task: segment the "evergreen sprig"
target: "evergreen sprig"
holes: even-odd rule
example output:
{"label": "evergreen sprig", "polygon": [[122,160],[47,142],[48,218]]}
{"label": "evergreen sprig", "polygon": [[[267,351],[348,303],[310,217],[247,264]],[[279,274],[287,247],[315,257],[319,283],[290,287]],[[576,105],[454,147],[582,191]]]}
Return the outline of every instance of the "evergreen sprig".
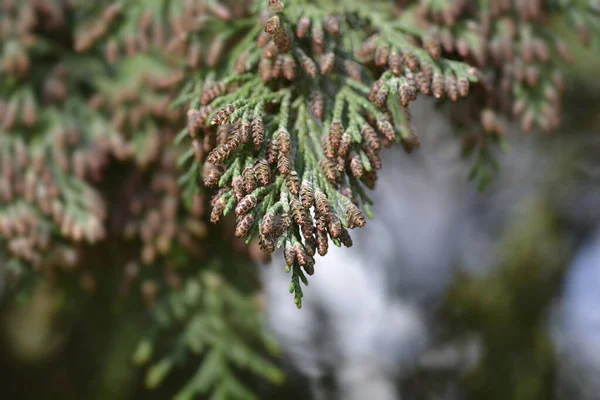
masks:
{"label": "evergreen sprig", "polygon": [[[458,124],[466,127],[465,151],[476,155],[472,175],[483,189],[497,168],[490,145],[500,143],[505,131],[502,115],[517,115],[526,131],[536,126],[548,131],[557,126],[563,80],[556,60],[571,61],[565,43],[552,34],[546,21],[552,14],[565,15],[578,20],[582,39],[595,30],[593,9],[584,3],[503,2],[469,1],[412,2],[396,7],[390,2],[374,2],[373,7],[346,1],[336,5],[325,2],[296,1],[292,2],[262,1],[235,17],[216,13],[190,37],[211,39],[207,68],[181,96],[189,102],[187,130],[195,150],[188,181],[195,175],[207,186],[220,188],[212,201],[212,222],[234,211],[238,222],[234,234],[249,242],[257,236],[262,249],[269,253],[283,246],[288,270],[293,271],[291,289],[300,308],[302,294],[299,283],[314,272],[314,255],[326,255],[329,243],[352,245],[348,230],[366,224],[361,208],[370,215],[370,203],[364,188],[374,188],[377,170],[382,167],[379,150],[399,141],[409,153],[420,145],[417,134],[411,123],[409,104],[421,95],[452,102]],[[212,27],[228,21],[226,30],[215,41]]]}
{"label": "evergreen sprig", "polygon": [[[180,32],[168,21],[179,20],[185,25],[205,11],[176,1],[9,1],[0,1],[0,215],[0,254],[8,258],[5,263],[9,294],[21,295],[32,289],[36,280],[45,279],[63,287],[68,283],[61,279],[65,270],[79,271],[79,284],[86,294],[93,294],[106,270],[89,267],[96,251],[115,250],[106,268],[122,268],[121,282],[114,282],[114,299],[136,303],[133,296],[140,295],[160,327],[165,302],[177,305],[187,282],[197,280],[198,270],[206,272],[212,268],[205,263],[207,258],[220,259],[219,248],[229,252],[227,243],[214,248],[206,244],[210,228],[203,219],[206,199],[198,187],[186,192],[178,182],[183,171],[177,161],[188,149],[175,141],[177,131],[185,125],[183,111],[170,107],[183,82],[184,70],[194,66],[181,60],[172,43]],[[261,356],[268,350],[249,346],[264,339],[258,318],[258,308],[242,293],[242,289],[226,283],[213,290],[206,284],[202,300],[185,306],[190,308],[178,326],[171,326],[170,337],[191,341],[199,330],[185,330],[198,316],[207,319],[205,348],[223,363],[209,389],[217,397],[252,398],[237,376],[241,369],[276,381],[281,374]],[[177,345],[172,355],[168,349],[158,356],[171,357],[182,351]],[[68,297],[71,305],[84,299]],[[224,340],[232,340],[230,348],[224,348]]]}
{"label": "evergreen sprig", "polygon": [[[203,355],[203,360],[196,373],[175,396],[177,400],[192,399],[201,394],[212,394],[211,399],[253,399],[257,398],[237,376],[236,369],[244,369],[276,385],[284,379],[282,372],[270,361],[257,353],[253,347],[257,344],[264,346],[271,352],[276,352],[277,348],[272,341],[262,334],[261,321],[258,317],[256,303],[252,298],[242,295],[218,275],[206,272],[197,277],[190,277],[181,289],[171,292],[153,309],[161,330],[172,331],[175,327],[182,333],[168,341],[171,348],[168,353],[149,367],[146,377],[146,385],[150,388],[156,387],[177,364],[181,364],[191,355]],[[145,365],[150,361],[155,347],[166,347],[156,342],[163,341],[165,336],[157,334],[152,337],[145,338],[139,344],[133,358],[136,365]]]}
{"label": "evergreen sprig", "polygon": [[[418,95],[417,79],[435,79],[435,94],[439,99],[445,92],[437,84],[443,74],[451,81],[453,101],[467,94],[470,81],[476,80],[473,70],[467,64],[445,59],[437,60],[405,34],[393,19],[377,13],[370,17],[358,6],[329,10],[318,5],[299,1],[284,5],[278,2],[257,2],[256,7],[246,18],[235,20],[230,29],[239,28],[230,37],[243,37],[221,61],[201,83],[196,84],[187,97],[192,99],[188,113],[188,131],[197,150],[192,168],[198,176],[202,175],[205,185],[222,188],[213,199],[212,222],[234,210],[237,216],[236,236],[249,240],[258,235],[261,248],[268,253],[283,246],[288,270],[293,271],[290,289],[295,295],[295,302],[300,308],[302,295],[300,283],[314,272],[314,255],[326,255],[330,239],[336,245],[353,245],[348,230],[366,224],[360,205],[369,212],[370,202],[362,186],[373,188],[380,165],[379,149],[400,140],[410,152],[420,144],[411,124],[407,106]],[[389,62],[394,66],[373,82],[372,75]]]}

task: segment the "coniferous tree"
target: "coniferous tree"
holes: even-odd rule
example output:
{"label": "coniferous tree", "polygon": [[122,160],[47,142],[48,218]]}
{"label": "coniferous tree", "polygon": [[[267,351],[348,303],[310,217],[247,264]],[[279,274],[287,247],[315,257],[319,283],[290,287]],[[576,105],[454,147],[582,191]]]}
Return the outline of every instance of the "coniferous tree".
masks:
{"label": "coniferous tree", "polygon": [[[256,342],[271,347],[261,330],[251,271],[245,264],[232,266],[230,233],[270,254],[281,247],[291,278],[290,290],[298,307],[302,304],[302,286],[315,269],[315,254],[325,256],[330,245],[352,246],[349,230],[363,226],[371,215],[368,190],[375,187],[382,149],[399,142],[408,153],[419,150],[418,126],[412,127],[409,106],[418,96],[431,96],[450,109],[467,157],[473,162],[472,176],[483,187],[492,179],[495,166],[492,147],[502,145],[508,119],[516,119],[524,130],[550,131],[558,126],[565,80],[560,64],[573,62],[565,39],[553,31],[551,23],[560,18],[575,28],[583,44],[597,46],[599,6],[592,0],[513,0],[329,1],[103,0],[1,0],[0,7],[0,251],[5,263],[8,296],[26,295],[40,278],[61,287],[75,278],[85,293],[93,293],[104,272],[90,259],[101,251],[115,255],[108,259],[119,281],[113,297],[128,301],[137,292],[154,317],[156,330],[138,346],[135,362],[147,363],[162,329],[169,332],[171,346],[149,370],[147,383],[152,388],[188,354],[205,353],[202,367],[177,396],[182,399],[210,391],[218,398],[249,398],[253,396],[236,377],[236,368],[245,368],[274,382],[281,380],[281,372],[253,347]],[[235,227],[213,225],[228,214],[235,214]]]}

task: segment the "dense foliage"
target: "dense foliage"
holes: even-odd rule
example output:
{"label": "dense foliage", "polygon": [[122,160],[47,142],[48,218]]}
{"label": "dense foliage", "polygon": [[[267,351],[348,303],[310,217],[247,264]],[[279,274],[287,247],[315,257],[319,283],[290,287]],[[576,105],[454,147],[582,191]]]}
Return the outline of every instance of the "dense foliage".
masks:
{"label": "dense foliage", "polygon": [[[247,367],[273,381],[281,379],[278,371],[249,346],[249,336],[264,342],[249,285],[229,285],[222,255],[232,245],[212,223],[231,213],[236,215],[235,237],[256,241],[267,254],[282,246],[296,304],[302,306],[302,284],[314,271],[316,253],[324,257],[330,244],[352,246],[349,230],[364,225],[371,213],[367,189],[373,189],[382,164],[378,152],[398,141],[410,153],[419,147],[418,128],[412,126],[408,105],[419,96],[432,96],[448,107],[473,164],[473,177],[484,187],[496,167],[489,147],[501,144],[508,118],[517,118],[523,129],[549,131],[558,126],[564,80],[559,64],[572,61],[567,44],[550,29],[554,18],[565,18],[585,44],[594,44],[600,31],[598,4],[581,0],[470,0],[376,1],[272,1],[134,0],[108,1],[69,0],[1,0],[0,5],[0,253],[5,259],[10,293],[24,294],[40,278],[58,282],[67,270],[77,269],[82,289],[93,293],[98,272],[87,265],[85,256],[95,247],[119,249],[114,261],[122,271],[121,295],[137,290],[162,327],[178,327],[180,341],[149,373],[148,384],[153,387],[184,352],[200,353],[209,347],[204,367],[180,394],[181,399],[213,388],[216,398],[250,398],[228,366]],[[142,342],[137,361],[149,358],[150,340]],[[247,333],[243,340],[230,335],[240,330]]]}

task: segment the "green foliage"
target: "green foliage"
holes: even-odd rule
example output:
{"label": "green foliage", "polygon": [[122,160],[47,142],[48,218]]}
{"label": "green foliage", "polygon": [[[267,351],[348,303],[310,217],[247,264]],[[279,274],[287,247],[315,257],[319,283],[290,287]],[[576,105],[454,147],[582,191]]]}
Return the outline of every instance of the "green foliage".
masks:
{"label": "green foliage", "polygon": [[288,271],[293,271],[290,289],[299,308],[302,301],[301,282],[314,272],[315,254],[326,255],[330,241],[339,246],[352,244],[348,230],[366,223],[360,207],[370,216],[370,201],[365,190],[374,188],[378,170],[382,167],[379,150],[399,141],[409,153],[419,146],[418,136],[411,124],[409,105],[418,95],[431,96],[449,105],[454,119],[464,136],[465,155],[473,155],[474,166],[471,175],[482,191],[491,181],[497,168],[494,145],[501,144],[506,128],[505,116],[518,117],[525,132],[537,127],[548,132],[559,124],[560,94],[564,87],[559,61],[573,62],[565,41],[553,34],[547,18],[558,14],[575,21],[583,41],[589,43],[596,34],[597,15],[593,6],[580,2],[537,2],[525,3],[475,1],[453,2],[413,2],[395,7],[392,2],[377,1],[367,5],[344,0],[338,3],[301,1],[288,2],[264,1],[240,15],[218,13],[190,35],[198,41],[211,41],[206,66],[185,89],[176,104],[189,103],[187,131],[194,147],[180,161],[190,167],[182,182],[191,185],[203,178],[205,186],[221,188],[212,200],[212,223],[234,211],[238,219],[235,235],[249,242],[257,236],[261,247],[268,254],[283,246]]}
{"label": "green foliage", "polygon": [[[106,272],[94,262],[95,250],[114,252],[104,262],[122,270],[112,297],[135,304],[138,293],[154,316],[157,329],[165,323],[165,313],[188,307],[169,328],[170,337],[182,337],[182,343],[202,343],[209,357],[217,360],[219,370],[208,367],[217,379],[201,391],[218,396],[251,397],[239,377],[241,370],[273,380],[280,379],[280,372],[260,356],[268,351],[260,346],[263,332],[258,319],[258,307],[243,294],[248,290],[246,283],[222,284],[223,291],[205,290],[195,304],[180,301],[182,284],[211,269],[205,261],[210,258],[224,259],[231,246],[226,242],[210,243],[213,235],[202,218],[206,200],[196,189],[184,193],[177,181],[182,172],[176,161],[187,148],[174,142],[177,131],[184,125],[181,111],[169,108],[180,87],[184,64],[168,54],[166,40],[177,35],[166,20],[184,17],[189,10],[180,2],[101,2],[25,1],[0,4],[2,71],[0,75],[0,244],[6,263],[9,294],[23,295],[41,278],[65,287],[72,281],[63,272],[75,269],[71,274],[87,294],[94,295]],[[174,346],[173,355],[167,347],[155,351],[167,360],[185,355],[186,347]],[[84,299],[74,291],[69,291],[64,310],[76,308]],[[173,366],[164,361],[161,368],[152,368],[149,375],[154,383]],[[194,348],[189,357],[200,356],[200,349]]]}
{"label": "green foliage", "polygon": [[[175,329],[181,333],[170,338],[168,354],[151,366],[146,376],[146,384],[148,388],[155,388],[169,374],[174,366],[185,361],[190,355],[204,355],[201,365],[196,373],[174,398],[179,400],[195,398],[197,394],[213,393],[211,398],[220,399],[252,399],[256,398],[236,376],[236,369],[247,370],[275,384],[280,383],[283,378],[282,372],[270,361],[258,354],[252,347],[261,344],[276,352],[276,346],[262,334],[262,326],[252,299],[242,295],[218,276],[212,273],[203,273],[200,279],[190,277],[181,289],[172,292],[153,309],[160,330],[171,332]],[[133,358],[134,362],[139,365],[148,364],[155,346],[164,347],[165,336],[158,334],[152,338],[146,338],[140,342]]]}

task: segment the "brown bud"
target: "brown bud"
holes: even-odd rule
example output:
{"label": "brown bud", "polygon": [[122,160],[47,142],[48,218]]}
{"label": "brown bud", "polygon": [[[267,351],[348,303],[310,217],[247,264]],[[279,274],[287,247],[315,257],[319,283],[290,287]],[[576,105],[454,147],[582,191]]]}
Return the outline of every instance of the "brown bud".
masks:
{"label": "brown bud", "polygon": [[[194,70],[198,69],[200,66],[202,58],[202,48],[200,44],[201,43],[193,42],[190,46],[188,53],[188,63],[190,67]],[[244,71],[238,73],[246,72]]]}
{"label": "brown bud", "polygon": [[521,122],[521,129],[525,132],[531,132],[533,129],[535,122],[535,115],[533,111],[531,110],[527,110],[523,116]]}
{"label": "brown bud", "polygon": [[236,176],[232,181],[232,188],[234,192],[237,201],[239,201],[244,197],[245,193],[245,191],[243,183],[243,178],[240,176]]}
{"label": "brown bud", "polygon": [[240,139],[241,143],[245,144],[250,142],[251,137],[250,130],[250,122],[246,119],[242,119],[241,123],[237,123],[239,132]]}
{"label": "brown bud", "polygon": [[420,147],[420,140],[418,136],[411,131],[408,135],[402,137],[401,143],[408,154],[412,153],[416,148]]}
{"label": "brown bud", "polygon": [[445,92],[448,97],[449,98],[453,101],[457,101],[459,96],[458,91],[456,79],[453,75],[449,75],[445,77]]}
{"label": "brown bud", "polygon": [[329,216],[330,212],[330,208],[328,200],[326,196],[321,190],[317,189],[314,193],[314,198],[316,210],[319,216]]}
{"label": "brown bud", "polygon": [[373,84],[368,98],[370,102],[375,102],[377,95],[383,86],[383,81],[380,80],[376,80]]}
{"label": "brown bud", "polygon": [[319,215],[318,217],[317,215],[316,226],[317,231],[327,233],[328,220],[327,217],[326,217]]}
{"label": "brown bud", "polygon": [[272,72],[272,68],[273,64],[271,60],[267,58],[262,58],[259,63],[259,74],[261,78],[264,82],[269,82],[273,77]]}
{"label": "brown bud", "polygon": [[292,217],[286,214],[282,214],[280,219],[278,219],[275,225],[274,230],[274,235],[277,237],[283,235],[291,226],[293,222],[293,221]]}
{"label": "brown bud", "polygon": [[38,112],[36,103],[33,97],[27,97],[24,102],[21,110],[22,114],[22,120],[24,125],[28,127],[32,127],[36,124],[38,117]]}
{"label": "brown bud", "polygon": [[286,264],[291,267],[294,263],[296,259],[296,251],[294,247],[288,242],[285,247],[284,250],[284,257],[286,261]]}
{"label": "brown bud", "polygon": [[298,262],[299,265],[303,267],[307,265],[308,265],[308,257],[303,247],[300,243],[296,243],[293,248],[295,257]]}
{"label": "brown bud", "polygon": [[119,55],[119,45],[117,41],[113,39],[107,42],[105,49],[105,56],[106,60],[109,64],[113,64],[118,61]]}
{"label": "brown bud", "polygon": [[403,57],[406,65],[411,71],[417,71],[419,68],[419,61],[416,55],[411,51],[406,51],[403,53]]}
{"label": "brown bud", "polygon": [[401,56],[397,51],[393,51],[390,55],[389,60],[389,66],[392,72],[395,76],[397,76],[401,75],[403,68],[403,61]]}
{"label": "brown bud", "polygon": [[371,59],[377,47],[377,44],[379,39],[379,35],[375,34],[370,37],[363,43],[361,47],[357,52],[357,56],[366,60]]}
{"label": "brown bud", "polygon": [[322,119],[324,114],[324,99],[323,94],[321,91],[317,90],[313,90],[311,94],[311,108],[314,114],[318,119]]}
{"label": "brown bud", "polygon": [[283,70],[283,59],[284,61],[283,55],[279,54],[275,59],[273,63],[272,71],[272,75],[274,79],[278,79],[282,76]]}
{"label": "brown bud", "polygon": [[450,30],[446,29],[444,29],[440,34],[440,40],[445,51],[449,53],[455,52],[454,51],[454,39],[452,34]]}
{"label": "brown bud", "polygon": [[300,189],[300,197],[303,205],[306,209],[310,209],[313,204],[314,200],[314,191],[313,186],[311,182],[307,180],[303,180]]}
{"label": "brown bud", "polygon": [[235,209],[235,213],[238,215],[242,215],[246,214],[254,208],[257,204],[257,200],[255,196],[251,194],[249,194],[240,200]]}
{"label": "brown bud", "polygon": [[231,153],[231,152],[230,148],[226,145],[219,145],[211,151],[207,157],[207,161],[213,164],[217,164],[221,163],[227,159]]}
{"label": "brown bud", "polygon": [[425,36],[424,41],[424,47],[430,54],[434,59],[438,59],[441,55],[441,40],[439,34],[436,32],[431,32]]}
{"label": "brown bud", "polygon": [[440,73],[435,72],[433,76],[432,81],[432,89],[434,97],[438,98],[438,99],[442,97],[444,93],[445,85],[445,81],[444,76]]}
{"label": "brown bud", "polygon": [[463,38],[459,38],[456,42],[456,50],[460,56],[465,58],[469,56],[471,48],[468,42]]}
{"label": "brown bud", "polygon": [[329,240],[327,237],[327,232],[317,231],[317,250],[320,256],[322,257],[326,255],[329,247]]}
{"label": "brown bud", "polygon": [[527,83],[530,87],[532,87],[536,86],[539,81],[539,79],[540,73],[538,68],[534,65],[529,65],[525,70],[525,76]]}
{"label": "brown bud", "polygon": [[238,238],[243,238],[248,235],[248,234],[254,223],[254,216],[251,214],[246,214],[245,216],[241,217],[237,224],[235,231],[235,236]]}
{"label": "brown bud", "polygon": [[312,50],[314,54],[319,55],[323,54],[325,50],[324,36],[324,32],[322,26],[318,24],[312,24]]}
{"label": "brown bud", "polygon": [[247,51],[245,51],[240,54],[236,60],[235,65],[235,69],[238,74],[242,74],[247,71],[248,67],[248,62],[250,58],[250,53]]}
{"label": "brown bud", "polygon": [[267,148],[267,160],[269,164],[273,164],[277,162],[279,153],[278,141],[274,138],[269,142],[269,146]]}
{"label": "brown bud", "polygon": [[216,98],[222,96],[226,91],[226,86],[223,82],[213,83],[209,84],[203,89],[200,100],[202,105],[206,105]]}
{"label": "brown bud", "polygon": [[275,222],[275,216],[272,214],[266,213],[263,217],[261,223],[261,227],[260,227],[262,235],[269,235],[274,232]]}
{"label": "brown bud", "polygon": [[396,136],[394,128],[390,122],[387,120],[383,119],[377,121],[377,125],[378,129],[382,134],[388,141],[393,142],[396,140]]}
{"label": "brown bud", "polygon": [[338,154],[341,158],[345,158],[347,155],[350,148],[351,142],[351,137],[349,134],[345,133],[342,136],[340,144],[338,150]]}
{"label": "brown bud", "polygon": [[361,66],[357,62],[350,60],[344,60],[344,69],[346,73],[350,78],[350,79],[354,80],[358,82],[361,82]]}
{"label": "brown bud", "polygon": [[322,143],[323,151],[326,157],[331,160],[335,158],[336,154],[335,150],[331,142],[330,137],[331,136],[327,135],[322,137]]}
{"label": "brown bud", "polygon": [[339,148],[341,140],[342,135],[344,131],[344,128],[340,120],[334,120],[330,125],[329,131],[329,135],[331,143],[334,149],[336,150]]}
{"label": "brown bud", "polygon": [[342,173],[344,170],[346,166],[346,158],[342,157],[338,155],[333,161],[335,161],[335,167],[337,171],[337,172]]}
{"label": "brown bud", "polygon": [[279,153],[278,158],[278,162],[277,167],[279,171],[281,174],[286,175],[290,173],[291,171],[291,162],[289,153]]}
{"label": "brown bud", "polygon": [[375,101],[374,102],[376,106],[381,108],[385,106],[386,105],[389,93],[389,88],[385,85],[383,85],[379,91],[377,93],[375,97]]}
{"label": "brown bud", "polygon": [[375,131],[369,124],[363,126],[361,130],[361,134],[367,147],[374,151],[380,150],[381,145],[379,139]]}
{"label": "brown bud", "polygon": [[331,35],[335,35],[339,34],[340,29],[339,22],[337,17],[330,15],[326,15],[323,20],[323,24],[325,28]]}
{"label": "brown bud", "polygon": [[389,44],[385,43],[381,43],[377,48],[375,54],[375,64],[378,66],[385,66],[388,62],[389,57],[390,53],[390,48]]}
{"label": "brown bud", "polygon": [[482,126],[485,132],[490,133],[491,133],[495,132],[496,128],[496,118],[495,114],[492,109],[487,108],[482,111],[480,117]]}
{"label": "brown bud", "polygon": [[284,54],[290,50],[291,46],[291,37],[287,30],[282,27],[276,30],[273,39],[280,53]]}
{"label": "brown bud", "polygon": [[308,76],[312,78],[316,78],[318,74],[318,70],[316,65],[314,61],[306,55],[302,55],[300,62],[303,69]]}
{"label": "brown bud", "polygon": [[324,158],[319,161],[319,165],[321,169],[327,178],[330,182],[335,183],[337,179],[337,172],[335,166],[330,159]]}
{"label": "brown bud", "polygon": [[[314,227],[312,217],[306,211],[304,219],[304,223],[301,227],[301,231],[306,243],[314,239],[313,237]],[[310,247],[313,247],[309,253],[312,257],[315,253],[316,247],[316,243]]]}
{"label": "brown bud", "polygon": [[277,13],[282,12],[284,8],[284,5],[282,1],[280,0],[269,0],[269,7],[272,12]]}
{"label": "brown bud", "polygon": [[226,204],[221,195],[220,197],[216,197],[212,208],[211,213],[210,219],[212,223],[217,223],[222,215],[226,207]]}
{"label": "brown bud", "polygon": [[307,265],[303,269],[311,271],[311,275],[314,271],[314,259],[312,258],[316,254],[317,246],[317,242],[314,236],[305,234],[303,231],[304,242],[304,246],[306,253],[310,257],[307,261]]}
{"label": "brown bud", "polygon": [[308,32],[310,28],[310,19],[307,17],[301,17],[297,24],[296,31],[296,36],[301,39],[305,37]]}
{"label": "brown bud", "polygon": [[217,166],[208,162],[205,162],[203,170],[204,185],[208,187],[212,187],[217,185],[225,170]]}
{"label": "brown bud", "polygon": [[264,138],[264,127],[262,115],[257,114],[259,115],[255,115],[251,123],[252,138],[255,148],[258,149],[262,146]]}
{"label": "brown bud", "polygon": [[188,130],[191,137],[195,137],[198,135],[199,131],[202,126],[201,121],[201,114],[199,110],[190,109],[187,113],[188,126]]}
{"label": "brown bud", "polygon": [[232,130],[232,126],[228,124],[224,124],[226,125],[222,125],[218,126],[216,135],[217,137],[217,143],[220,145],[225,145]]}
{"label": "brown bud", "polygon": [[334,213],[330,213],[328,216],[329,220],[328,229],[329,229],[329,233],[331,237],[335,239],[340,237],[343,228],[340,219]]}
{"label": "brown bud", "polygon": [[231,131],[229,137],[228,135],[227,141],[225,145],[229,152],[230,152],[236,149],[240,145],[241,141],[241,135],[240,130],[236,128],[232,131]]}
{"label": "brown bud", "polygon": [[109,23],[109,24],[113,22],[121,15],[122,11],[121,6],[120,4],[116,2],[106,7],[102,13],[102,20],[107,23]]}
{"label": "brown bud", "polygon": [[359,178],[363,175],[364,171],[364,167],[361,160],[359,155],[354,152],[350,154],[350,169],[354,177]]}
{"label": "brown bud", "polygon": [[400,98],[401,105],[404,107],[408,107],[408,106],[412,100],[416,99],[416,89],[412,88],[414,87],[410,85],[409,84],[405,82],[401,84],[399,88]]}
{"label": "brown bud", "polygon": [[553,103],[558,103],[560,98],[558,92],[554,87],[550,86],[546,86],[544,89],[544,97],[549,101]]}
{"label": "brown bud", "polygon": [[366,221],[361,211],[352,203],[348,203],[346,207],[345,214],[346,219],[348,223],[349,228],[359,227],[363,227],[365,225]]}
{"label": "brown bud", "polygon": [[[284,55],[283,66],[283,73],[285,78],[290,81],[294,80],[296,76],[296,63],[293,57],[288,54]],[[315,68],[316,70],[316,65]],[[315,75],[316,77],[316,72]]]}
{"label": "brown bud", "polygon": [[270,182],[270,169],[267,160],[263,159],[260,159],[256,162],[255,167],[255,171],[258,178],[263,186],[267,186]]}
{"label": "brown bud", "polygon": [[260,48],[262,48],[266,46],[269,42],[272,36],[264,31],[261,31],[257,39],[257,46]]}
{"label": "brown bud", "polygon": [[256,177],[254,169],[252,167],[248,167],[244,169],[242,174],[243,178],[243,182],[246,194],[247,193],[251,193],[255,189],[257,184],[256,181]]}
{"label": "brown bud", "polygon": [[329,52],[322,55],[320,61],[320,71],[321,75],[328,75],[332,70],[334,66],[335,62],[335,56],[333,52]]}
{"label": "brown bud", "polygon": [[522,100],[516,100],[513,104],[513,109],[512,107],[513,115],[515,116],[519,116],[523,114],[524,113],[527,106],[525,102]]}
{"label": "brown bud", "polygon": [[305,225],[306,221],[308,217],[308,214],[306,210],[302,205],[302,204],[298,199],[292,198],[290,204],[294,221],[297,225],[301,226]]}
{"label": "brown bud", "polygon": [[280,53],[278,47],[274,41],[270,41],[265,48],[263,52],[263,57],[268,59],[272,61]]}
{"label": "brown bud", "polygon": [[558,54],[563,62],[570,65],[574,63],[574,58],[571,53],[566,42],[560,39],[556,39],[554,43],[555,48]]}
{"label": "brown bud", "polygon": [[291,194],[295,196],[298,196],[300,192],[300,184],[298,176],[296,171],[291,171],[289,175],[287,176],[286,177],[286,184]]}
{"label": "brown bud", "polygon": [[211,68],[216,67],[223,55],[225,51],[225,41],[220,38],[215,39],[217,40],[212,41],[207,54],[206,61],[206,65]]}
{"label": "brown bud", "polygon": [[277,133],[277,137],[279,152],[282,153],[289,153],[291,149],[291,142],[289,133],[285,128],[281,128]]}
{"label": "brown bud", "polygon": [[536,56],[541,62],[546,63],[549,61],[550,57],[550,53],[547,45],[545,41],[538,38],[536,38],[533,42],[533,49]]}
{"label": "brown bud", "polygon": [[462,77],[458,79],[457,83],[457,87],[458,93],[461,97],[465,97],[468,96],[470,83],[468,79],[464,77]]}
{"label": "brown bud", "polygon": [[348,248],[351,247],[352,247],[353,243],[349,233],[345,228],[342,228],[340,239],[340,240],[344,246]]}
{"label": "brown bud", "polygon": [[263,235],[261,233],[259,240],[259,246],[262,251],[268,253],[273,253],[275,250],[275,241],[272,237]]}
{"label": "brown bud", "polygon": [[264,30],[269,34],[274,34],[276,30],[280,27],[280,20],[279,16],[275,15],[270,18],[269,19],[266,24]]}

